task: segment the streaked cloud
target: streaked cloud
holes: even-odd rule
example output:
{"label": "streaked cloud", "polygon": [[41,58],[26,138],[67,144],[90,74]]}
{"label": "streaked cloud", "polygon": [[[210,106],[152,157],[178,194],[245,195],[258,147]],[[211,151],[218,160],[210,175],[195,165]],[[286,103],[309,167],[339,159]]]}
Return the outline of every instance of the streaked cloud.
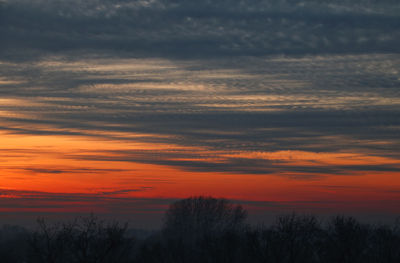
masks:
{"label": "streaked cloud", "polygon": [[82,203],[87,211],[91,208],[122,211],[135,206],[145,210],[152,206],[157,212],[169,201],[191,194],[216,194],[221,187],[226,187],[224,195],[254,207],[285,209],[300,207],[336,208],[344,205],[344,198],[352,199],[358,208],[364,199],[378,208],[385,200],[387,212],[397,205],[400,168],[400,55],[399,6],[397,1],[335,0],[210,1],[118,0],[59,0],[53,1],[3,0],[0,5],[0,149],[2,180],[0,184],[0,202],[9,208],[41,209],[72,209]]}
{"label": "streaked cloud", "polygon": [[49,1],[7,0],[0,7],[1,18],[0,31],[3,37],[1,53],[3,57],[15,59],[27,59],[38,55],[76,50],[92,53],[116,53],[122,56],[181,57],[213,57],[217,56],[289,54],[295,55],[314,54],[329,54],[377,52],[399,52],[399,21],[398,17],[399,9],[397,2],[392,0],[376,1],[357,0],[353,1],[325,1],[305,0],[287,1],[283,0],[265,1],[235,1],[231,0],[219,1],[172,1],[156,0],[152,1],[98,0]]}
{"label": "streaked cloud", "polygon": [[92,211],[97,211],[101,213],[114,212],[122,213],[127,209],[131,209],[131,212],[146,212],[156,211],[160,213],[164,210],[166,205],[173,200],[163,199],[147,199],[123,196],[131,192],[146,191],[146,187],[137,189],[126,189],[114,191],[103,191],[92,193],[61,193],[21,190],[0,189],[0,196],[1,212],[8,211],[19,211],[23,212],[35,210],[39,212],[42,211],[74,212],[79,205],[79,211],[89,212]]}
{"label": "streaked cloud", "polygon": [[[400,99],[398,93],[400,60],[397,55],[374,54],[366,55],[300,57],[275,57],[189,60],[95,58],[79,60],[56,57],[33,63],[3,63],[4,80],[10,81],[2,85],[0,105],[3,132],[14,134],[60,136],[79,136],[126,142],[124,149],[95,149],[99,152],[67,157],[107,161],[129,161],[177,166],[191,170],[263,173],[275,173],[279,171],[300,171],[311,174],[320,173],[340,174],[355,171],[397,171],[399,140],[398,136]],[[364,161],[356,164],[333,163],[321,165],[314,161],[299,165],[290,166],[287,159],[270,161],[264,158],[265,154],[284,151],[297,151],[310,155],[353,154],[364,157]],[[384,158],[392,158],[394,162],[387,164]],[[369,158],[383,161],[370,163]]]}

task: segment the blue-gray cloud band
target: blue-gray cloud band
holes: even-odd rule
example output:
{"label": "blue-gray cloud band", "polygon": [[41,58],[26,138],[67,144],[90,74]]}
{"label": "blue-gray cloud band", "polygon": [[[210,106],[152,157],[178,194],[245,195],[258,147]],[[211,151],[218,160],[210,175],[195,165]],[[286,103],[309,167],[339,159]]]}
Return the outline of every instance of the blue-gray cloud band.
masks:
{"label": "blue-gray cloud band", "polygon": [[[118,156],[102,159],[173,165],[190,170],[263,173],[285,172],[316,174],[320,173],[345,174],[355,171],[399,171],[398,165],[384,163],[380,164],[344,166],[292,166],[260,159],[225,158],[222,164],[208,161],[220,153],[267,152],[291,150],[314,152],[353,152],[373,156],[399,159],[400,95],[400,31],[399,6],[397,1],[338,0],[334,1],[293,0],[253,1],[153,1],[93,0],[53,1],[3,0],[0,5],[0,130],[20,134],[86,136],[99,136],[107,139],[169,144],[205,149],[209,152],[152,151],[113,152]],[[129,133],[158,135],[130,138]],[[64,173],[56,169],[47,169],[42,173]],[[95,160],[103,157],[89,155],[80,158]],[[181,161],[186,155],[200,161]],[[41,172],[36,168],[26,167],[27,172]]]}
{"label": "blue-gray cloud band", "polygon": [[156,0],[152,1],[96,0],[51,1],[5,0],[0,5],[0,33],[2,37],[0,44],[0,56],[11,59],[26,59],[30,57],[49,53],[79,50],[87,52],[104,52],[134,56],[173,57],[208,57],[240,55],[260,55],[283,54],[301,55],[308,54],[338,54],[378,52],[400,52],[400,22],[398,2],[393,0],[377,1],[358,0],[354,1],[334,0],[336,1],[292,0],[255,1],[251,0],[241,1],[228,0],[222,1],[172,1]]}

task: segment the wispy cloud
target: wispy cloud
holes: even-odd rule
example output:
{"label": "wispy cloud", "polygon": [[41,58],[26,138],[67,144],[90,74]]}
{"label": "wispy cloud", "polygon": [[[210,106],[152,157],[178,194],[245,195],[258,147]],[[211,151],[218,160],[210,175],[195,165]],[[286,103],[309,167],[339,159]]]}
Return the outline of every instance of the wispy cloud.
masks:
{"label": "wispy cloud", "polygon": [[398,159],[398,150],[400,143],[398,136],[400,101],[398,91],[400,66],[398,55],[366,55],[326,56],[296,58],[288,57],[277,57],[201,60],[131,59],[93,58],[85,60],[57,57],[32,64],[6,62],[0,65],[4,72],[0,104],[0,111],[10,113],[1,115],[1,129],[11,134],[46,136],[65,136],[82,137],[126,143],[124,149],[108,149],[96,148],[97,152],[89,150],[83,155],[69,152],[67,158],[110,161],[139,162],[173,166],[196,171],[216,171],[269,174],[281,171],[315,174],[321,173],[340,174],[361,171],[398,171],[398,166],[384,161],[371,163],[366,159],[361,163],[346,165],[338,159],[336,164],[319,164],[315,162],[289,165],[287,160],[266,160],[256,155],[251,158],[244,158],[240,153],[299,151],[307,153],[358,153],[366,156]]}
{"label": "wispy cloud", "polygon": [[225,55],[309,54],[381,52],[399,52],[399,43],[398,20],[399,8],[396,1],[389,0],[381,1],[318,1],[310,0],[286,1],[282,0],[270,1],[201,1],[166,1],[162,0],[148,1],[102,1],[96,0],[52,1],[6,0],[0,6],[1,20],[0,29],[3,37],[1,56],[26,59],[31,56],[54,52],[77,50],[114,53],[114,50],[136,56],[189,57],[212,57]]}
{"label": "wispy cloud", "polygon": [[[309,0],[236,1],[92,0],[51,1],[3,0],[0,5],[0,150],[2,179],[17,190],[1,190],[0,202],[10,209],[14,207],[73,207],[82,204],[89,209],[91,205],[109,210],[133,207],[138,200],[135,194],[162,199],[169,196],[177,197],[170,186],[179,181],[195,185],[189,178],[200,174],[214,176],[210,181],[224,178],[223,186],[235,177],[237,190],[244,184],[239,175],[280,180],[277,184],[299,184],[321,181],[317,195],[322,195],[341,185],[335,178],[360,178],[350,187],[365,187],[362,177],[385,176],[393,184],[381,186],[385,193],[397,193],[400,155],[400,55],[399,6],[396,0],[375,1]],[[75,194],[52,193],[47,190],[54,186],[60,191],[60,181],[75,186]],[[256,198],[252,194],[237,194],[243,202],[267,200],[261,189]],[[21,191],[28,178],[34,182],[37,191]],[[272,199],[263,205],[294,207]],[[110,184],[110,190],[99,189],[98,184]],[[90,183],[96,184],[96,192],[87,189]],[[209,193],[203,184],[197,190]],[[338,205],[341,200],[325,199]],[[306,198],[301,205],[314,201]],[[386,201],[398,198],[388,195]]]}
{"label": "wispy cloud", "polygon": [[[61,211],[67,212],[79,206],[86,212],[96,211],[103,212],[110,212],[113,210],[123,213],[125,209],[140,210],[153,209],[158,206],[158,209],[161,213],[165,208],[165,204],[172,200],[164,199],[148,199],[133,197],[126,195],[133,192],[147,191],[147,186],[135,189],[129,189],[102,191],[102,190],[92,193],[73,193],[67,192],[63,193],[22,190],[0,189],[0,203],[3,211],[6,210],[21,210],[38,209],[38,211],[43,211],[43,209],[55,209]],[[152,209],[151,202],[155,202]]]}

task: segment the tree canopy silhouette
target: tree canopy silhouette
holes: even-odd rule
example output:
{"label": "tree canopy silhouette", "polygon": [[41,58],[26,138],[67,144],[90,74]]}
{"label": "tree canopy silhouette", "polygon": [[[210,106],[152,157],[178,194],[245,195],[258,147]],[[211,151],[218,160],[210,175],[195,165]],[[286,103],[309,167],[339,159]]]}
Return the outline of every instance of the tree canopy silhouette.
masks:
{"label": "tree canopy silhouette", "polygon": [[219,233],[225,233],[228,231],[236,231],[245,226],[245,220],[247,217],[247,213],[240,205],[232,204],[228,200],[209,197],[198,196],[180,200],[170,205],[170,206],[165,215],[164,230],[171,237],[203,237],[209,235],[215,235]]}
{"label": "tree canopy silhouette", "polygon": [[400,219],[391,225],[361,223],[354,218],[346,216],[337,216],[323,222],[313,215],[299,215],[295,213],[279,216],[273,224],[253,226],[246,224],[246,211],[239,205],[233,204],[227,200],[200,196],[181,200],[171,204],[165,215],[165,219],[162,231],[155,231],[146,236],[138,237],[135,231],[128,230],[127,225],[113,221],[109,222],[101,220],[92,215],[88,217],[79,217],[74,220],[49,224],[43,219],[38,220],[38,229],[30,230],[15,226],[0,227],[0,263],[157,263],[240,263],[244,262],[263,263],[400,263]]}

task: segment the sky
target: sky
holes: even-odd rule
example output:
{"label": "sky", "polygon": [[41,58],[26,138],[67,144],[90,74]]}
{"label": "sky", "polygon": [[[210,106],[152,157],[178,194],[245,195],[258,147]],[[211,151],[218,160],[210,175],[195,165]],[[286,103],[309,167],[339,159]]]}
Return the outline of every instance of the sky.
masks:
{"label": "sky", "polygon": [[41,215],[58,219],[91,212],[119,220],[128,220],[138,227],[158,227],[169,204],[180,198],[202,195],[231,199],[247,208],[252,222],[266,221],[273,215],[294,211],[319,215],[348,214],[372,220],[391,220],[400,216],[400,6],[397,0],[219,0],[0,0],[0,222],[27,222]]}

